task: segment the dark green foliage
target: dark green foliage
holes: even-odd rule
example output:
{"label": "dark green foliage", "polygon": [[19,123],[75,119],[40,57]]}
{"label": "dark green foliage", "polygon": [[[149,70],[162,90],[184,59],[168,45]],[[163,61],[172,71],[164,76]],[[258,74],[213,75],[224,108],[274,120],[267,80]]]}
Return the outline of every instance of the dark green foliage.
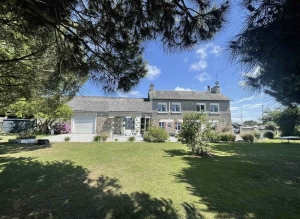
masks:
{"label": "dark green foliage", "polygon": [[260,132],[256,131],[255,130],[253,134],[256,139],[259,139],[261,135]]}
{"label": "dark green foliage", "polygon": [[209,0],[195,2],[171,0],[172,1],[134,0],[113,1],[93,0],[71,0],[59,1],[39,0],[17,1],[3,0],[0,5],[0,38],[3,42],[0,48],[0,74],[1,80],[0,87],[1,99],[7,96],[6,100],[13,98],[30,98],[32,93],[30,82],[34,82],[35,90],[41,93],[54,92],[58,93],[58,87],[62,94],[69,93],[73,94],[77,92],[79,87],[86,81],[87,77],[106,92],[129,91],[147,74],[146,62],[143,57],[145,41],[156,40],[162,43],[164,49],[168,52],[188,50],[197,45],[202,41],[211,39],[221,28],[225,19],[225,15],[228,10],[228,2],[217,5],[212,5]]}
{"label": "dark green foliage", "polygon": [[278,125],[282,136],[288,136],[293,135],[300,136],[299,128],[300,124],[300,108],[298,107],[287,107],[276,117],[275,121]]}
{"label": "dark green foliage", "polygon": [[220,141],[227,142],[233,142],[234,144],[236,137],[234,134],[230,133],[221,133],[219,134],[220,140]]}
{"label": "dark green foliage", "polygon": [[249,141],[253,143],[254,139],[254,135],[248,133],[246,134],[241,135],[241,136],[244,141]]}
{"label": "dark green foliage", "polygon": [[273,139],[275,135],[273,131],[271,130],[267,130],[263,133],[263,137],[271,139]]}
{"label": "dark green foliage", "polygon": [[268,130],[272,130],[274,132],[275,131],[277,126],[275,122],[271,121],[268,121],[265,125],[265,129]]}
{"label": "dark green foliage", "polygon": [[100,135],[96,135],[95,137],[94,135],[94,142],[100,142],[101,140],[101,136]]}
{"label": "dark green foliage", "polygon": [[252,90],[258,91],[262,90],[267,94],[271,95],[279,102],[286,106],[295,105],[300,103],[300,49],[300,15],[299,10],[300,6],[300,2],[296,0],[274,0],[270,1],[254,0],[242,0],[243,6],[249,10],[244,27],[240,33],[233,38],[229,45],[229,49],[232,60],[241,64],[245,71],[250,73],[245,74],[245,85]]}
{"label": "dark green foliage", "polygon": [[64,138],[64,141],[68,142],[68,140],[69,142],[71,138],[68,136]]}
{"label": "dark green foliage", "polygon": [[128,138],[128,141],[131,142],[135,141],[135,138],[136,137],[132,136]]}
{"label": "dark green foliage", "polygon": [[165,130],[161,128],[156,126],[153,126],[149,128],[149,131],[145,132],[143,136],[144,141],[151,142],[164,142],[168,139],[169,135],[168,134]]}
{"label": "dark green foliage", "polygon": [[253,120],[247,120],[249,121],[244,121],[243,124],[246,125],[250,126],[259,125],[259,123]]}

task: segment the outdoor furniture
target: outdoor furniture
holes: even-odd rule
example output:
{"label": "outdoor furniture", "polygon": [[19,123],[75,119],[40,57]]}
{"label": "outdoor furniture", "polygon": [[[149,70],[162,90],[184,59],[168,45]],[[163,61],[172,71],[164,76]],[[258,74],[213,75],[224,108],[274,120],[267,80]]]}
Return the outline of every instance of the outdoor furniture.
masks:
{"label": "outdoor furniture", "polygon": [[296,136],[281,136],[283,137],[279,137],[277,138],[281,140],[282,143],[284,139],[285,140],[288,140],[288,144],[290,139],[291,140],[294,140],[295,143],[295,140],[300,140],[300,137]]}
{"label": "outdoor furniture", "polygon": [[48,144],[49,143],[49,139],[37,139],[38,144],[41,145]]}

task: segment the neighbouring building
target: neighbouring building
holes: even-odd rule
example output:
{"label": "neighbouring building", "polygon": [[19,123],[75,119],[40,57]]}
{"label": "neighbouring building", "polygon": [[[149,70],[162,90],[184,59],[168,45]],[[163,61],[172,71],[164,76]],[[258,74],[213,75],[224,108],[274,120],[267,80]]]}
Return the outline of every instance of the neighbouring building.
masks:
{"label": "neighbouring building", "polygon": [[217,81],[215,86],[211,88],[208,85],[208,90],[204,92],[194,91],[177,91],[155,90],[153,84],[150,85],[150,89],[148,93],[148,98],[105,97],[76,96],[67,104],[73,109],[74,113],[71,119],[71,125],[72,133],[89,133],[93,134],[113,131],[114,134],[141,134],[149,128],[150,124],[158,126],[164,129],[171,134],[175,134],[180,131],[183,120],[183,112],[203,112],[207,114],[207,119],[216,129],[221,130],[225,128],[231,129],[230,99],[220,93],[220,87]]}

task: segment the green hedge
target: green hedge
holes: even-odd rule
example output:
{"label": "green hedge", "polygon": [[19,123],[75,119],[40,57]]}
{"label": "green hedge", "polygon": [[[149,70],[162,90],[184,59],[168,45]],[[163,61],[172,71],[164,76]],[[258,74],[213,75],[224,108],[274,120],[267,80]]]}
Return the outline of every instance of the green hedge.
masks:
{"label": "green hedge", "polygon": [[236,136],[234,134],[230,133],[221,133],[220,135],[219,133],[220,141],[229,142],[235,142]]}
{"label": "green hedge", "polygon": [[252,134],[244,134],[240,136],[242,137],[244,141],[248,141],[253,142],[254,140],[254,135]]}

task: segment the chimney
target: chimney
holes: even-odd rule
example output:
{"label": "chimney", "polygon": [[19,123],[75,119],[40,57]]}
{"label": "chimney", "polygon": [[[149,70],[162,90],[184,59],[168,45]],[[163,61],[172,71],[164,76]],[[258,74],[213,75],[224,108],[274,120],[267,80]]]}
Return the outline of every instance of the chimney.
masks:
{"label": "chimney", "polygon": [[220,88],[219,83],[220,82],[216,81],[215,85],[217,85],[212,88],[211,89],[211,93],[220,93]]}
{"label": "chimney", "polygon": [[210,86],[207,86],[207,91],[210,92],[211,92],[211,90]]}
{"label": "chimney", "polygon": [[152,82],[150,85],[150,91],[153,91],[154,89],[154,84]]}

